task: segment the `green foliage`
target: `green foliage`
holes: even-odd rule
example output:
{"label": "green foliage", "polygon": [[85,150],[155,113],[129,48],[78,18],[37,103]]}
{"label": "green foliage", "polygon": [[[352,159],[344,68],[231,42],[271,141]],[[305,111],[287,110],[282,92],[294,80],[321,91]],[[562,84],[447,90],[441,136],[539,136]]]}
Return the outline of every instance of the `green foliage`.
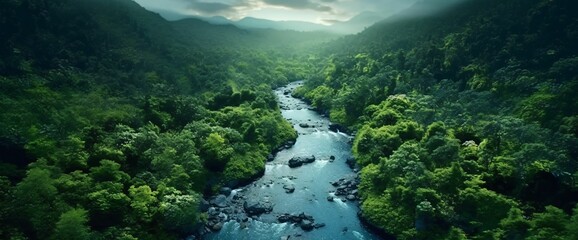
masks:
{"label": "green foliage", "polygon": [[[2,155],[10,155],[9,162],[2,162],[0,206],[0,238],[13,239],[176,239],[190,233],[198,221],[200,194],[225,184],[233,186],[263,174],[266,156],[275,148],[296,137],[296,133],[280,114],[272,88],[310,75],[319,61],[308,53],[310,46],[335,37],[329,34],[265,30],[247,32],[230,26],[217,26],[195,20],[169,22],[132,1],[118,0],[97,1],[9,1],[0,3],[0,94]],[[13,183],[4,184],[5,177]]]}
{"label": "green foliage", "polygon": [[74,206],[77,204],[81,204],[83,205],[87,203],[87,196],[91,191],[94,186],[94,181],[89,174],[84,173],[80,171],[75,171],[70,173],[61,175],[54,181],[55,185],[58,190],[61,199],[69,205]]}
{"label": "green foliage", "polygon": [[127,181],[130,177],[129,175],[120,170],[120,164],[109,160],[103,160],[100,162],[100,166],[91,168],[91,176],[95,181],[100,182],[104,182],[108,181],[118,183],[123,183]]}
{"label": "green foliage", "polygon": [[478,233],[494,229],[497,227],[501,219],[505,218],[508,211],[516,204],[511,200],[506,198],[490,190],[482,188],[470,187],[459,192],[459,202],[456,211],[461,212],[469,227],[473,228]]}
{"label": "green foliage", "polygon": [[206,159],[205,164],[207,168],[213,171],[220,171],[224,169],[226,164],[230,159],[234,151],[230,146],[228,142],[222,136],[217,133],[211,133],[204,141],[201,150],[203,155]]}
{"label": "green foliage", "polygon": [[90,202],[89,205],[89,211],[92,219],[105,226],[109,226],[120,223],[127,212],[130,202],[130,198],[125,194],[123,185],[119,183],[111,182],[97,184],[93,191],[89,193],[87,197]]}
{"label": "green foliage", "polygon": [[81,240],[90,239],[90,230],[87,225],[88,221],[87,214],[86,210],[82,209],[73,209],[63,213],[58,221],[54,230],[54,234],[52,235],[52,239],[68,239]]}
{"label": "green foliage", "polygon": [[[391,194],[389,193],[382,194],[384,195],[366,198],[363,202],[361,207],[364,215],[370,222],[379,226],[383,226],[391,233],[397,235],[403,235],[404,231],[407,231],[410,226],[413,226],[413,213],[409,212],[405,209],[394,205]],[[405,239],[411,238],[408,235]]]}
{"label": "green foliage", "polygon": [[364,166],[370,163],[376,163],[381,156],[387,157],[391,155],[395,149],[397,149],[403,142],[397,133],[396,135],[395,128],[389,126],[385,126],[377,129],[367,127],[361,130],[354,143],[353,150],[354,153],[358,159],[358,163]]}
{"label": "green foliage", "polygon": [[527,234],[530,227],[530,223],[523,214],[522,210],[518,208],[511,208],[508,213],[507,217],[500,221],[500,226],[503,231],[500,235],[500,238],[505,239],[526,239]]}
{"label": "green foliage", "polygon": [[574,239],[578,237],[578,204],[573,210],[573,214],[570,220],[567,224],[566,230],[568,234],[569,239]]}
{"label": "green foliage", "polygon": [[[576,187],[573,178],[578,168],[576,164],[576,73],[576,12],[570,10],[572,1],[472,0],[444,6],[441,0],[435,4],[417,3],[411,8],[369,28],[357,35],[344,38],[327,45],[320,51],[326,62],[296,93],[313,102],[325,102],[322,109],[328,112],[332,120],[345,126],[357,133],[352,146],[354,155],[361,168],[360,192],[363,216],[375,225],[401,239],[573,239],[564,228],[569,225],[561,213],[548,206],[552,205],[569,213],[576,200]],[[436,8],[434,12],[416,16],[415,12]],[[558,219],[560,224],[550,226],[547,219]]]}
{"label": "green foliage", "polygon": [[146,185],[137,187],[133,186],[129,187],[129,196],[131,199],[130,205],[136,215],[135,217],[146,223],[151,221],[158,210],[158,200],[156,196],[158,192],[152,191],[150,187]]}
{"label": "green foliage", "polygon": [[16,216],[16,221],[31,227],[32,232],[27,233],[40,238],[45,238],[49,237],[59,216],[62,206],[58,197],[58,193],[49,170],[38,168],[32,168],[27,172],[26,176],[21,182],[17,184],[14,193],[13,205]]}
{"label": "green foliage", "polygon": [[311,100],[311,105],[319,109],[329,109],[331,106],[333,98],[333,90],[330,88],[326,86],[323,85],[316,88],[311,91],[306,93],[305,97]]}
{"label": "green foliage", "polygon": [[569,226],[568,216],[560,209],[552,206],[547,206],[543,213],[535,213],[531,222],[530,223],[531,226],[529,230],[531,236],[527,238],[532,240],[537,239],[566,239],[566,226]]}
{"label": "green foliage", "polygon": [[[331,120],[357,132],[352,149],[361,169],[362,216],[401,239],[577,239],[576,207],[573,216],[567,216],[576,201],[578,115],[576,10],[573,1],[523,0],[468,0],[444,9],[441,1],[435,4],[440,12],[411,17],[395,16],[362,32],[322,46],[316,45],[334,37],[323,33],[239,29],[232,26],[214,26],[195,19],[169,22],[130,1],[13,1],[0,2],[0,114],[2,151],[23,153],[1,165],[6,176],[0,176],[0,239],[175,239],[190,233],[199,221],[200,192],[253,179],[264,171],[265,156],[286,141],[296,138],[296,133],[280,114],[271,88],[295,80],[309,79],[295,92],[329,115]],[[417,3],[410,11],[419,10],[425,3]]]}
{"label": "green foliage", "polygon": [[445,239],[452,240],[466,240],[468,239],[465,233],[459,228],[452,227],[449,232]]}
{"label": "green foliage", "polygon": [[258,176],[263,174],[265,170],[265,161],[266,157],[263,153],[267,153],[261,149],[243,149],[244,154],[242,155],[238,154],[231,158],[231,159],[227,164],[223,172],[223,177],[225,181],[246,181],[251,179],[255,176]]}
{"label": "green foliage", "polygon": [[189,195],[182,194],[177,191],[163,197],[160,206],[159,210],[163,218],[163,223],[165,228],[177,231],[184,234],[190,234],[195,227],[195,225],[199,220],[198,205],[199,207],[200,197],[198,194]]}

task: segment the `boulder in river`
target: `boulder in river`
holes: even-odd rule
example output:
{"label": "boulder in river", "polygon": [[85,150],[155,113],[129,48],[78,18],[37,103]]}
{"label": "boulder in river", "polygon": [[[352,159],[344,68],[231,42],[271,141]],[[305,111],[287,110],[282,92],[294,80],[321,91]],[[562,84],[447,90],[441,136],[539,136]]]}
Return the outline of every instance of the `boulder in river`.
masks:
{"label": "boulder in river", "polygon": [[327,201],[332,202],[334,201],[334,197],[332,196],[328,196],[327,199]]}
{"label": "boulder in river", "polygon": [[294,223],[300,223],[302,220],[302,218],[298,215],[291,215],[291,222]]}
{"label": "boulder in river", "polygon": [[209,207],[207,213],[211,216],[218,216],[220,212],[214,207]]}
{"label": "boulder in river", "polygon": [[211,204],[218,207],[222,208],[227,207],[228,203],[227,202],[227,197],[225,195],[221,194],[219,194],[210,201]]}
{"label": "boulder in river", "polygon": [[327,225],[324,223],[316,223],[318,224],[314,224],[314,228],[318,229],[319,228],[324,227]]}
{"label": "boulder in river", "polygon": [[308,220],[303,220],[300,224],[301,229],[303,229],[305,231],[310,231],[314,229],[314,223],[312,221]]}
{"label": "boulder in river", "polygon": [[246,229],[248,226],[248,222],[240,222],[239,226],[241,230],[242,229]]}
{"label": "boulder in river", "polygon": [[300,218],[304,220],[308,220],[313,222],[314,220],[313,216],[309,215],[308,215],[303,212],[304,213],[300,213],[299,216]]}
{"label": "boulder in river", "polygon": [[316,159],[314,155],[310,155],[312,156],[306,156],[292,157],[289,161],[288,163],[289,167],[294,168],[301,166],[304,164],[306,164],[314,162]]}
{"label": "boulder in river", "polygon": [[304,163],[299,160],[301,159],[293,158],[289,160],[288,164],[290,168],[294,168],[299,167],[303,165],[303,164]]}
{"label": "boulder in river", "polygon": [[273,208],[271,204],[269,203],[263,203],[258,201],[252,200],[247,200],[243,205],[245,210],[247,214],[252,215],[259,215],[265,213],[271,212]]}
{"label": "boulder in river", "polygon": [[308,128],[311,126],[307,123],[301,123],[298,125],[302,128]]}
{"label": "boulder in river", "polygon": [[292,193],[296,190],[295,189],[294,185],[284,185],[283,188],[284,188],[286,193]]}
{"label": "boulder in river", "polygon": [[211,230],[216,232],[221,230],[223,226],[223,223],[221,222],[214,224],[211,229]]}
{"label": "boulder in river", "polygon": [[306,157],[305,157],[303,161],[303,163],[311,163],[315,161],[316,159],[314,155]]}
{"label": "boulder in river", "polygon": [[278,215],[277,219],[279,223],[281,223],[290,222],[292,217],[290,214],[283,214],[279,216]]}

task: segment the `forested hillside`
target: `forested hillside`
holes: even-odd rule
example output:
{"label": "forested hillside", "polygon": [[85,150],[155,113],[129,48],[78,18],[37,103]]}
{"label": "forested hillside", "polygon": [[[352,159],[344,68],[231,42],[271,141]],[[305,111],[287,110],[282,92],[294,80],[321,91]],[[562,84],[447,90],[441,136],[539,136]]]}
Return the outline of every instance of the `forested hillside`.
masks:
{"label": "forested hillside", "polygon": [[326,46],[323,55],[328,58],[324,67],[297,92],[320,110],[327,112],[333,121],[341,124],[356,133],[353,149],[361,174],[362,217],[372,224],[399,239],[578,239],[578,185],[578,94],[578,4],[570,0],[469,0],[445,8],[433,9],[427,7],[442,1],[423,1],[397,16],[379,23],[356,35],[347,37]]}
{"label": "forested hillside", "polygon": [[[169,22],[128,0],[12,0],[0,2],[0,154],[0,239],[175,239],[191,234],[206,216],[200,211],[202,193],[211,193],[221,186],[235,186],[263,174],[266,156],[275,148],[297,136],[290,124],[281,117],[271,87],[305,77],[315,63],[314,58],[295,50],[295,46],[302,48],[334,37],[326,34],[271,31],[247,31],[228,26],[214,26],[201,22]],[[260,40],[250,49],[248,42]]]}
{"label": "forested hillside", "polygon": [[0,0],[0,239],[179,239],[194,233],[207,220],[202,197],[216,192],[221,186],[237,186],[263,174],[267,155],[286,142],[296,138],[295,130],[282,118],[271,87],[306,78],[305,85],[294,92],[356,136],[352,148],[360,171],[361,218],[396,239],[578,239],[578,44],[578,4],[571,0],[421,0],[416,5],[355,35],[328,42],[337,36],[327,33],[240,29],[230,25],[217,26],[193,19],[169,22],[129,0]]}

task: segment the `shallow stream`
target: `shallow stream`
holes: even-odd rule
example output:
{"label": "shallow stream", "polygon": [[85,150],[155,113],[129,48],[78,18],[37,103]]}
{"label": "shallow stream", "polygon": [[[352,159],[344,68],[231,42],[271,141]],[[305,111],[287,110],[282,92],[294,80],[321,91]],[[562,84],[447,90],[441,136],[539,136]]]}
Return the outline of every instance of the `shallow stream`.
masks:
{"label": "shallow stream", "polygon": [[[351,239],[370,240],[379,238],[367,230],[360,222],[357,216],[359,210],[357,201],[350,201],[344,196],[336,196],[331,202],[327,198],[335,196],[336,187],[330,184],[340,179],[355,179],[355,174],[350,167],[346,164],[346,160],[351,157],[351,137],[345,134],[328,130],[330,122],[327,118],[309,109],[309,105],[298,99],[291,97],[290,92],[302,83],[295,82],[275,90],[283,116],[293,124],[299,135],[293,147],[278,152],[273,160],[267,163],[264,176],[253,183],[241,189],[233,190],[230,197],[236,194],[242,194],[244,198],[269,203],[273,206],[272,212],[263,214],[256,218],[251,218],[245,223],[234,221],[226,222],[219,232],[206,235],[204,239],[215,240],[250,240],[307,239],[318,240]],[[304,231],[297,223],[279,223],[277,217],[283,214],[298,214],[304,213],[313,217],[316,224],[326,225],[309,231]],[[287,163],[292,157],[307,156],[315,156],[316,161],[296,168],[290,168]],[[291,186],[295,188],[294,192],[288,193],[284,186]]]}

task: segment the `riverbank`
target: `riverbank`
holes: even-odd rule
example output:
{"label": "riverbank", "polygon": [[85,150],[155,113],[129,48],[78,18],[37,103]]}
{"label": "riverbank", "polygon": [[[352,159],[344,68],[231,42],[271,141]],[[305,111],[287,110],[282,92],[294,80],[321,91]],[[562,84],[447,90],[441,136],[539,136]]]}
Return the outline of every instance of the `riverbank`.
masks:
{"label": "riverbank", "polygon": [[357,202],[357,185],[359,181],[356,173],[351,170],[347,163],[351,156],[350,136],[343,133],[330,131],[330,121],[311,109],[305,102],[291,96],[291,93],[300,83],[293,83],[275,90],[283,116],[290,122],[298,133],[298,137],[292,147],[283,147],[266,165],[264,175],[253,183],[234,190],[225,189],[205,203],[207,222],[202,230],[208,232],[203,239],[319,239],[380,239],[375,235],[368,231],[361,223],[357,216],[359,210]]}

